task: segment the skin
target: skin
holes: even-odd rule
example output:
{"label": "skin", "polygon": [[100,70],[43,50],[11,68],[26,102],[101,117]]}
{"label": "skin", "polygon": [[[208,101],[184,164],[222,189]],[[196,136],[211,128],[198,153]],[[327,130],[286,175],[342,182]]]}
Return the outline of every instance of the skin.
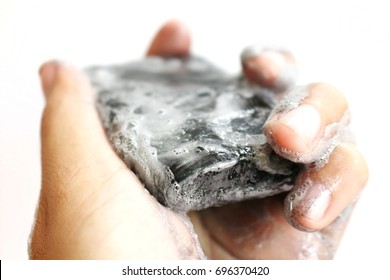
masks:
{"label": "skin", "polygon": [[[42,118],[41,134],[42,142],[42,185],[35,225],[31,234],[30,255],[31,259],[192,259],[200,257],[194,238],[183,216],[164,207],[146,192],[137,178],[114,153],[106,137],[94,105],[94,95],[89,82],[81,72],[71,66],[54,61],[43,64],[40,73],[46,104]],[[206,256],[212,259],[328,259],[333,257],[358,195],[366,183],[368,176],[367,166],[363,157],[352,143],[340,143],[333,151],[327,164],[319,168],[308,165],[302,171],[291,193],[258,200],[252,200],[189,214]],[[306,87],[308,95],[296,109],[275,115],[266,124],[265,131],[273,148],[283,156],[288,157],[296,152],[304,154],[306,159],[312,158],[328,124],[340,121],[348,107],[346,100],[338,90],[328,84],[313,84]],[[170,56],[187,56],[190,52],[191,37],[188,28],[178,21],[169,21],[159,30],[145,55]],[[272,89],[278,76],[284,74],[280,56],[289,56],[285,63],[295,63],[290,54],[276,52],[272,55],[259,53],[243,61],[243,73],[250,81]],[[307,114],[314,116],[309,128],[304,121]],[[271,59],[279,55],[276,63]],[[281,153],[286,150],[292,153]]]}

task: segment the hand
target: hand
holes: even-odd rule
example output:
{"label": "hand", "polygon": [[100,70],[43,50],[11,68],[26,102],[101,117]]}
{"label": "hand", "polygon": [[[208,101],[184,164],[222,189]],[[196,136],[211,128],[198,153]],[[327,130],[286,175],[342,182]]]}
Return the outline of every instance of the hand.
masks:
{"label": "hand", "polygon": [[[46,103],[42,121],[42,189],[30,246],[30,257],[43,259],[190,259],[202,257],[186,217],[162,206],[146,192],[137,178],[124,164],[112,149],[106,137],[94,105],[93,92],[87,79],[75,68],[56,62],[48,62],[41,67],[40,72]],[[340,143],[333,151],[327,164],[320,168],[307,168],[302,171],[292,192],[286,199],[287,210],[285,219],[282,195],[264,199],[244,202],[189,214],[208,258],[264,258],[268,259],[331,258],[347,221],[344,209],[348,209],[367,179],[367,168],[364,160],[352,143]],[[304,159],[308,162],[315,157],[326,126],[341,119],[347,109],[346,101],[338,91],[329,85],[315,84],[306,88],[308,95],[299,107],[286,114],[278,113],[267,123],[266,130],[274,150],[289,158],[297,152],[303,155],[298,160]],[[253,82],[282,91],[289,87],[291,81],[283,79],[286,67],[292,65],[291,56],[284,52],[268,51],[244,58],[243,67],[246,77]],[[190,50],[190,36],[186,26],[171,20],[159,31],[148,50],[147,55],[171,56],[187,56]],[[300,189],[303,194],[297,199],[289,201],[293,193],[297,194]],[[314,234],[301,231],[293,227],[320,231]],[[312,181],[312,186],[302,189],[307,181]],[[331,111],[326,104],[332,104]]]}

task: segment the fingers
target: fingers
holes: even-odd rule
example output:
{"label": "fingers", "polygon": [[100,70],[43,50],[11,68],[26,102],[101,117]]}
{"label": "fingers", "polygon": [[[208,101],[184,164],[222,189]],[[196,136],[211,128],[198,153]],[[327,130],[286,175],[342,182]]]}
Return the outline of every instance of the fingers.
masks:
{"label": "fingers", "polygon": [[290,226],[284,217],[283,210],[283,195],[279,195],[259,200],[253,200],[215,208],[211,208],[200,212],[200,219],[203,225],[208,230],[199,233],[200,240],[205,249],[206,254],[211,258],[218,259],[229,256],[241,259],[328,259],[332,258],[339,242],[339,235],[334,235],[344,228],[344,223],[338,223],[332,226],[332,231],[325,233],[320,232],[314,233],[309,233],[298,230]]}
{"label": "fingers", "polygon": [[294,162],[310,163],[325,153],[327,149],[331,146],[331,142],[341,135],[337,134],[349,123],[348,106],[347,102],[343,95],[337,89],[330,85],[322,83],[318,83],[303,87],[299,87],[291,91],[285,97],[276,107],[264,126],[264,132],[276,153]]}
{"label": "fingers", "polygon": [[184,57],[189,55],[191,42],[191,37],[189,29],[182,23],[176,20],[171,20],[164,25],[158,32],[155,36],[146,54],[148,56],[158,56],[167,57],[171,56]]}
{"label": "fingers", "polygon": [[241,61],[244,73],[247,79],[255,83],[278,92],[283,92],[294,85],[297,77],[297,69],[295,59],[289,51],[267,48],[260,49],[252,46],[243,50],[241,57]]}
{"label": "fingers", "polygon": [[336,147],[333,151],[326,165],[319,169],[315,168],[308,168],[303,171],[298,178],[294,187],[285,200],[285,214],[288,220],[294,227],[308,231],[319,230],[327,226],[336,219],[339,215],[346,207],[354,202],[365,185],[368,178],[368,169],[365,161],[363,157],[357,150],[355,145],[350,143],[345,143]]}
{"label": "fingers", "polygon": [[[218,259],[227,256],[243,259],[330,259],[334,256],[353,209],[356,198],[366,183],[368,174],[366,163],[361,155],[353,144],[342,144],[335,148],[326,165],[320,169],[306,169],[300,175],[295,186],[290,194],[284,200],[284,210],[288,220],[285,219],[283,212],[283,194],[259,200],[253,200],[201,211],[199,215],[202,225],[206,230],[198,231],[202,243],[208,256]],[[196,222],[194,226],[198,229]]]}
{"label": "fingers", "polygon": [[348,205],[352,203],[365,185],[368,177],[368,171],[366,163],[363,157],[357,150],[354,144],[349,143],[346,127],[349,123],[348,105],[346,100],[339,90],[328,84],[319,83],[297,88],[290,92],[277,106],[264,127],[269,142],[277,154],[293,161],[310,165],[301,172],[291,192],[285,200],[285,214],[288,220],[294,227],[309,231],[322,229],[331,223]]}

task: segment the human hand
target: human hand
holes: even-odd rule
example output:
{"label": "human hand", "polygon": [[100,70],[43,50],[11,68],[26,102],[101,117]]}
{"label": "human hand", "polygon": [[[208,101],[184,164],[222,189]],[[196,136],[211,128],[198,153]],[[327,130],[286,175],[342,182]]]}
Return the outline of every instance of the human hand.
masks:
{"label": "human hand", "polygon": [[[137,178],[114,153],[106,137],[94,105],[93,93],[89,83],[83,75],[74,68],[55,62],[43,64],[40,71],[46,104],[42,120],[42,185],[40,201],[31,240],[30,257],[48,259],[169,259],[198,258],[202,256],[186,217],[162,206],[147,192]],[[268,259],[327,258],[331,257],[346,223],[346,219],[337,217],[355,198],[367,179],[367,169],[363,158],[352,144],[344,143],[335,148],[327,164],[321,169],[306,169],[302,171],[294,189],[299,189],[309,177],[313,183],[304,199],[296,200],[286,212],[289,221],[296,227],[320,231],[315,234],[300,231],[291,226],[284,217],[282,195],[269,198],[244,202],[190,214],[204,251],[209,258],[263,258]],[[346,102],[340,93],[329,85],[319,84],[308,86],[309,96],[302,102],[313,105],[316,110],[303,106],[303,111],[319,115],[311,121],[312,127],[306,127],[307,120],[303,113],[295,113],[295,118],[285,121],[277,115],[269,121],[266,130],[274,149],[282,153],[281,146],[293,152],[282,156],[288,157],[299,151],[308,162],[315,157],[316,147],[327,124],[340,120],[347,108]],[[290,54],[271,51],[244,58],[243,67],[246,77],[256,83],[282,91],[289,86],[289,81],[280,83],[286,65],[290,66]],[[146,55],[171,56],[187,56],[190,50],[190,32],[179,22],[169,22],[158,32]],[[304,211],[307,209],[326,208],[325,214],[320,215],[319,210]],[[325,104],[332,104],[331,111]]]}

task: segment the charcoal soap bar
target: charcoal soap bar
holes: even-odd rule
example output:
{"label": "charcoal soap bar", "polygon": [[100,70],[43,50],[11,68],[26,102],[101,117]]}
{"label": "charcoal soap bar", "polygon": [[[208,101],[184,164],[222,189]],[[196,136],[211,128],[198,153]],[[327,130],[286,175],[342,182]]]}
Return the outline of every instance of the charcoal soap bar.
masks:
{"label": "charcoal soap bar", "polygon": [[202,59],[195,57],[190,57],[182,59],[150,57],[139,61],[118,65],[90,67],[87,71],[97,94],[97,107],[109,139],[113,147],[130,169],[134,171],[146,188],[160,203],[178,211],[198,210],[252,198],[259,198],[290,190],[299,170],[299,166],[280,157],[273,152],[263,133],[263,126],[276,102],[273,91],[248,84],[244,78],[229,75]]}

